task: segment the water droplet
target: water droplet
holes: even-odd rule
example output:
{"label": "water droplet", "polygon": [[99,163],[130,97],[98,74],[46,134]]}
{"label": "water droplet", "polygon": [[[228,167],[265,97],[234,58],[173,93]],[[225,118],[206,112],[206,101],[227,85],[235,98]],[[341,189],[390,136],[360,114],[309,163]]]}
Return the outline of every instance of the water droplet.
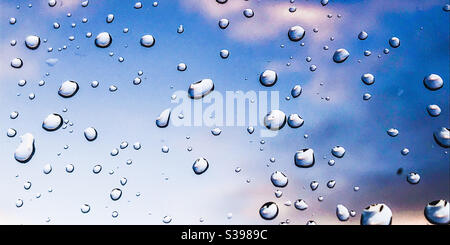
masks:
{"label": "water droplet", "polygon": [[16,202],[16,207],[19,208],[23,206],[23,200],[22,199],[18,199]]}
{"label": "water droplet", "polygon": [[294,207],[297,209],[302,211],[307,209],[308,207],[307,203],[302,199],[299,199],[294,202]]}
{"label": "water droplet", "polygon": [[365,73],[367,74],[363,74],[361,77],[361,79],[366,85],[370,85],[374,83],[375,82],[375,78],[372,74],[368,73]]}
{"label": "water droplet", "polygon": [[80,206],[82,207],[80,208],[82,213],[86,214],[87,213],[90,211],[90,206],[88,204],[84,204]]}
{"label": "water droplet", "polygon": [[152,47],[155,43],[155,38],[151,35],[145,35],[143,36],[142,36],[140,40],[140,44],[144,47]]}
{"label": "water droplet", "polygon": [[164,216],[162,221],[164,222],[162,223],[168,224],[172,221],[172,217],[170,216]]}
{"label": "water droplet", "polygon": [[428,105],[427,107],[427,111],[430,116],[435,117],[439,116],[441,112],[441,108],[437,105],[431,104],[433,105]]}
{"label": "water droplet", "polygon": [[74,165],[72,164],[67,164],[65,168],[67,173],[72,173],[74,170]]}
{"label": "water droplet", "polygon": [[300,85],[296,85],[292,88],[291,93],[292,97],[295,98],[301,95],[302,91],[302,87]]}
{"label": "water droplet", "polygon": [[84,134],[85,138],[89,141],[94,141],[96,139],[98,134],[97,135],[97,131],[96,129],[92,127],[89,127],[84,130]]}
{"label": "water droplet", "polygon": [[124,186],[125,186],[127,182],[127,178],[123,177],[120,179],[120,182],[123,187]]}
{"label": "water droplet", "polygon": [[227,59],[229,56],[229,51],[225,49],[224,49],[220,51],[220,55],[222,59]]}
{"label": "water droplet", "polygon": [[331,189],[335,187],[336,181],[335,180],[331,180],[327,182],[327,187]]}
{"label": "water droplet", "polygon": [[209,167],[209,163],[208,162],[205,158],[201,157],[202,158],[198,158],[194,163],[192,167],[195,174],[199,175],[204,173]]}
{"label": "water droplet", "polygon": [[26,37],[25,42],[26,47],[32,50],[37,49],[39,47],[40,43],[40,38],[38,36],[34,35],[31,35]]}
{"label": "water droplet", "polygon": [[60,87],[58,93],[61,97],[68,98],[72,97],[73,96],[78,92],[79,88],[78,84],[77,82],[68,80],[68,81],[63,82]]}
{"label": "water droplet", "polygon": [[49,114],[44,120],[41,127],[47,131],[54,131],[58,129],[62,126],[63,122],[63,118],[58,114],[55,113]]}
{"label": "water droplet", "polygon": [[7,136],[10,137],[15,137],[17,133],[17,131],[15,129],[11,128],[10,127],[7,131]]}
{"label": "water droplet", "polygon": [[369,206],[365,208],[361,214],[361,218],[360,223],[362,225],[391,225],[392,221],[392,212],[390,208],[386,205],[382,203],[380,204],[374,204]]}
{"label": "water droplet", "polygon": [[30,181],[26,181],[24,184],[24,188],[25,190],[29,190],[31,188],[32,184]]}
{"label": "water droplet", "polygon": [[246,18],[250,18],[254,16],[254,11],[251,9],[245,9],[243,12],[243,13]]}
{"label": "water droplet", "polygon": [[218,24],[221,29],[225,29],[227,28],[229,24],[229,20],[227,19],[220,19]]}
{"label": "water droplet", "polygon": [[279,110],[272,110],[265,116],[264,120],[264,124],[269,130],[273,130],[274,131],[282,129],[285,126],[286,122],[286,117],[285,113]]}
{"label": "water droplet", "polygon": [[184,28],[183,25],[179,25],[177,29],[177,33],[180,34],[184,32]]}
{"label": "water droplet", "polygon": [[108,23],[112,23],[114,19],[114,15],[112,14],[108,14],[106,18],[106,22]]}
{"label": "water droplet", "polygon": [[368,36],[368,35],[365,31],[361,31],[358,35],[358,39],[362,40],[366,40]]}
{"label": "water droplet", "polygon": [[271,70],[265,70],[265,71],[261,73],[259,79],[260,83],[264,86],[269,87],[273,86],[277,81],[277,74],[275,71]]}
{"label": "water droplet", "polygon": [[215,128],[211,130],[211,133],[215,136],[219,136],[221,134],[222,130],[219,128]]}
{"label": "water droplet", "polygon": [[118,155],[119,151],[119,149],[115,148],[111,151],[110,155],[113,156],[114,156]]}
{"label": "water droplet", "polygon": [[341,48],[336,50],[333,56],[333,61],[337,63],[341,63],[345,61],[349,56],[350,55],[348,51],[345,49]]}
{"label": "water droplet", "polygon": [[117,218],[119,214],[117,211],[113,211],[112,213],[112,217],[115,218]]}
{"label": "water droplet", "polygon": [[43,173],[46,174],[50,174],[52,171],[52,166],[50,164],[46,164],[45,166],[44,164]]}
{"label": "water droplet", "polygon": [[334,166],[335,164],[335,160],[331,159],[328,161],[328,165],[330,166]]}
{"label": "water droplet", "polygon": [[138,9],[142,8],[142,3],[140,2],[136,2],[134,6],[135,9]]}
{"label": "water droplet", "polygon": [[318,188],[319,184],[317,181],[313,181],[310,183],[310,187],[312,191],[314,191]]}
{"label": "water droplet", "polygon": [[393,37],[389,39],[389,43],[392,48],[398,48],[400,45],[400,39],[396,37]]}
{"label": "water droplet", "polygon": [[409,182],[411,184],[418,184],[420,180],[420,175],[414,172],[412,172],[408,174],[407,177],[407,182]]}
{"label": "water droplet", "polygon": [[120,199],[122,195],[122,190],[118,188],[116,188],[112,190],[110,194],[111,199],[114,201],[116,201]]}
{"label": "water droplet", "polygon": [[399,132],[398,130],[394,128],[391,128],[387,130],[387,134],[392,137],[396,137],[399,133]]}
{"label": "water droplet", "polygon": [[189,97],[192,99],[198,99],[202,98],[207,95],[214,90],[214,84],[212,80],[210,79],[203,79],[199,81],[191,84],[189,87],[188,92]]}
{"label": "water droplet", "polygon": [[27,163],[33,156],[35,152],[35,147],[34,142],[35,142],[33,134],[27,133],[19,137],[21,138],[21,142],[15,151],[14,156],[17,161],[21,163]]}
{"label": "water droplet", "polygon": [[247,128],[247,132],[250,134],[253,134],[254,130],[254,127],[250,126]]}
{"label": "water droplet", "polygon": [[163,153],[168,153],[169,151],[169,147],[165,145],[164,145],[161,150]]}
{"label": "water droplet", "polygon": [[316,225],[316,222],[312,220],[308,220],[310,221],[307,221],[306,225]]}
{"label": "water droplet", "polygon": [[292,128],[296,128],[300,127],[304,124],[304,120],[297,114],[290,114],[288,118],[288,125]]}
{"label": "water droplet", "polygon": [[278,214],[279,210],[277,204],[273,202],[267,202],[260,208],[259,213],[262,218],[266,220],[271,220],[276,218]]}
{"label": "water droplet", "polygon": [[448,148],[450,147],[450,133],[449,128],[442,127],[432,133],[437,144],[441,146],[441,147]]}
{"label": "water droplet", "polygon": [[12,25],[15,24],[17,20],[15,19],[17,18],[12,17],[9,19],[9,23]]}
{"label": "water droplet", "polygon": [[102,166],[100,165],[95,165],[93,168],[93,173],[96,174],[100,173],[102,169]]}
{"label": "water droplet", "polygon": [[110,34],[107,32],[100,32],[95,39],[95,45],[100,48],[106,48],[110,46],[112,42],[112,38]]}
{"label": "water droplet", "polygon": [[271,181],[274,186],[282,188],[288,185],[288,179],[285,174],[279,171],[275,171],[271,176]]}
{"label": "water droplet", "polygon": [[156,120],[156,125],[160,128],[164,128],[168,126],[170,118],[171,110],[170,108],[166,109],[165,109]]}
{"label": "water droplet", "polygon": [[350,216],[350,212],[349,211],[344,205],[340,204],[339,203],[336,207],[336,214],[339,220],[342,221],[346,221],[348,220]]}
{"label": "water droplet", "polygon": [[294,26],[289,29],[288,34],[289,39],[294,42],[298,42],[298,41],[302,40],[305,35],[305,30],[300,26]]}
{"label": "water droplet", "polygon": [[435,74],[430,74],[423,79],[424,86],[428,89],[432,91],[438,90],[438,89],[442,88],[444,83],[442,78],[439,75]]}
{"label": "water droplet", "polygon": [[23,66],[23,62],[22,59],[18,58],[14,58],[11,62],[11,67],[16,68],[17,68],[17,69],[22,67]]}
{"label": "water droplet", "polygon": [[133,148],[136,150],[139,150],[141,147],[141,143],[139,142],[137,142],[133,144]]}
{"label": "water droplet", "polygon": [[407,148],[405,148],[401,150],[401,154],[405,156],[408,155],[409,151],[409,149]]}
{"label": "water droplet", "polygon": [[308,168],[313,166],[315,162],[314,152],[313,149],[308,148],[297,151],[295,154],[294,159],[294,161],[296,166],[304,168]]}
{"label": "water droplet", "polygon": [[328,4],[329,0],[321,0],[321,4],[322,6],[326,6]]}
{"label": "water droplet", "polygon": [[184,63],[179,63],[177,66],[177,70],[180,71],[185,71],[187,69],[187,65]]}
{"label": "water droplet", "polygon": [[333,147],[331,152],[333,156],[334,156],[338,158],[342,158],[344,156],[345,152],[345,151],[344,147],[338,146],[334,146],[336,147]]}
{"label": "water droplet", "polygon": [[424,214],[426,218],[429,222],[433,224],[440,225],[449,224],[450,221],[449,216],[450,205],[449,204],[446,200],[440,199],[442,200],[436,200],[432,202],[431,202],[426,206],[424,210]]}

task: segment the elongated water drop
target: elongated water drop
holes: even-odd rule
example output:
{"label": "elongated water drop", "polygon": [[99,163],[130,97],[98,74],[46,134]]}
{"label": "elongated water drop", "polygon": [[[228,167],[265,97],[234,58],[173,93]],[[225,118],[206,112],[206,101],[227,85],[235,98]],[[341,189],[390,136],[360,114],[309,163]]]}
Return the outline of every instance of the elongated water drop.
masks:
{"label": "elongated water drop", "polygon": [[199,175],[204,173],[209,167],[209,163],[208,162],[205,158],[201,157],[196,160],[193,165],[192,168],[195,174]]}
{"label": "elongated water drop", "polygon": [[450,129],[448,128],[442,127],[432,133],[437,144],[441,146],[441,147],[448,148],[450,147]]}
{"label": "elongated water drop", "polygon": [[210,79],[203,79],[199,81],[191,84],[189,87],[188,92],[189,97],[192,99],[198,99],[202,98],[207,95],[214,90],[214,84],[212,80]]}
{"label": "elongated water drop", "polygon": [[442,88],[444,83],[442,78],[438,75],[434,74],[430,74],[423,79],[424,86],[428,89],[432,91],[438,90],[438,89]]}
{"label": "elongated water drop", "polygon": [[349,56],[350,55],[348,51],[345,49],[341,48],[336,50],[333,56],[333,61],[337,63],[341,63],[345,61]]}
{"label": "elongated water drop", "polygon": [[26,163],[31,160],[35,152],[35,140],[33,135],[29,133],[26,133],[19,138],[21,138],[21,142],[15,151],[14,156],[17,161],[21,163]]}
{"label": "elongated water drop", "polygon": [[277,217],[279,210],[277,204],[273,202],[267,202],[260,208],[259,213],[262,218],[266,220],[271,220]]}
{"label": "elongated water drop", "polygon": [[300,85],[296,85],[292,88],[291,93],[292,97],[295,98],[296,98],[301,95],[302,91],[302,87]]}
{"label": "elongated water drop", "polygon": [[336,207],[336,214],[339,220],[342,221],[346,221],[348,220],[350,216],[350,212],[349,211],[344,205],[340,204],[339,203]]}
{"label": "elongated water drop", "polygon": [[170,118],[171,112],[171,108],[168,108],[161,112],[161,114],[159,116],[156,120],[156,125],[160,128],[164,128],[168,126]]}
{"label": "elongated water drop", "polygon": [[89,127],[84,130],[84,134],[85,138],[89,141],[93,141],[97,138],[98,134],[96,129],[93,127]]}

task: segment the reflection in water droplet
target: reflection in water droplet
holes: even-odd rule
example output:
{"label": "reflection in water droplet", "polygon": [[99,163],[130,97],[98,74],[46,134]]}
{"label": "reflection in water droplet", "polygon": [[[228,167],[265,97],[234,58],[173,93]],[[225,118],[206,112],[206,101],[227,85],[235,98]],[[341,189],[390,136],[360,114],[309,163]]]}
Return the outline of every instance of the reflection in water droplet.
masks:
{"label": "reflection in water droplet", "polygon": [[396,137],[399,133],[399,132],[398,130],[394,128],[391,128],[387,130],[387,134],[392,137]]}
{"label": "reflection in water droplet", "polygon": [[41,127],[47,131],[54,131],[58,129],[62,126],[63,122],[63,118],[58,114],[55,113],[49,114],[44,120]]}
{"label": "reflection in water droplet", "polygon": [[372,74],[368,73],[365,73],[367,74],[363,74],[361,77],[361,79],[366,85],[370,85],[374,83],[375,82],[375,78]]}
{"label": "reflection in water droplet", "polygon": [[393,37],[389,39],[389,43],[392,48],[396,48],[400,46],[400,42],[399,38],[395,37]]}
{"label": "reflection in water droplet", "polygon": [[65,168],[67,173],[72,173],[74,170],[74,165],[72,164],[67,164]]}
{"label": "reflection in water droplet", "polygon": [[171,110],[170,108],[166,109],[165,109],[156,120],[156,125],[160,128],[164,128],[168,126],[170,118]]}
{"label": "reflection in water droplet", "polygon": [[195,174],[199,175],[204,173],[209,167],[209,163],[208,162],[205,158],[201,157],[202,158],[198,158],[194,163],[192,167]]}
{"label": "reflection in water droplet", "polygon": [[307,148],[308,149],[303,149],[296,152],[294,158],[295,165],[299,167],[306,168],[312,167],[314,165],[315,161],[314,153],[313,149]]}
{"label": "reflection in water droplet", "polygon": [[143,36],[142,36],[140,40],[140,44],[144,47],[152,47],[155,43],[155,38],[151,35],[145,35]]}
{"label": "reflection in water droplet", "polygon": [[50,174],[52,170],[52,166],[50,164],[46,164],[45,166],[44,164],[43,173],[46,174]]}
{"label": "reflection in water droplet", "polygon": [[22,199],[18,199],[16,202],[16,207],[19,208],[23,206],[23,200]]}
{"label": "reflection in water droplet", "polygon": [[11,67],[16,68],[17,68],[17,69],[22,67],[23,66],[23,62],[22,59],[18,58],[14,58],[11,62]]}
{"label": "reflection in water droplet", "polygon": [[300,127],[304,124],[304,120],[297,114],[290,114],[288,118],[288,125],[292,128],[296,128]]}
{"label": "reflection in water droplet", "polygon": [[80,206],[82,207],[80,208],[82,213],[86,214],[87,213],[90,211],[90,206],[88,204],[84,204]]}
{"label": "reflection in water droplet", "polygon": [[437,105],[431,104],[433,105],[428,105],[427,107],[427,111],[430,116],[435,117],[439,116],[441,112],[441,108]]}
{"label": "reflection in water droplet", "polygon": [[106,22],[108,23],[112,23],[114,19],[114,15],[112,14],[108,14],[106,18]]}
{"label": "reflection in water droplet", "polygon": [[369,206],[365,208],[361,214],[361,218],[360,223],[362,225],[391,225],[392,221],[392,212],[390,208],[386,205],[382,203],[380,204],[374,204]]}
{"label": "reflection in water droplet", "polygon": [[409,182],[411,184],[418,184],[420,181],[420,175],[414,172],[412,172],[407,175],[407,182]]}
{"label": "reflection in water droplet", "polygon": [[7,136],[10,137],[15,137],[17,133],[17,131],[15,129],[11,128],[10,127],[7,131]]}
{"label": "reflection in water droplet", "polygon": [[288,185],[288,179],[285,174],[279,171],[275,171],[271,176],[271,181],[274,186],[282,188]]}
{"label": "reflection in water droplet", "polygon": [[264,86],[269,87],[273,86],[277,81],[277,74],[275,71],[271,70],[266,70],[260,74],[260,78],[259,79],[260,83]]}
{"label": "reflection in water droplet", "polygon": [[300,26],[294,26],[290,28],[288,32],[288,36],[291,41],[297,42],[301,40],[302,40],[305,35],[305,30]]}
{"label": "reflection in water droplet", "polygon": [[68,81],[70,80],[63,82],[60,87],[58,93],[60,96],[65,98],[69,98],[73,96],[78,92],[79,88],[78,83],[74,81]]}
{"label": "reflection in water droplet", "polygon": [[110,34],[107,32],[102,32],[98,34],[94,41],[96,46],[100,48],[106,48],[110,46],[112,42],[112,38]]}
{"label": "reflection in water droplet", "polygon": [[202,98],[207,95],[214,90],[214,84],[212,80],[210,79],[203,79],[199,81],[191,84],[189,87],[188,92],[189,97],[192,99],[198,99]]}
{"label": "reflection in water droplet", "polygon": [[270,130],[276,131],[281,129],[285,126],[286,122],[286,117],[285,113],[279,110],[272,110],[265,116],[264,121],[264,125]]}
{"label": "reflection in water droplet", "polygon": [[92,127],[89,127],[84,130],[84,134],[85,138],[89,141],[94,141],[97,137],[98,134],[97,133],[96,129]]}
{"label": "reflection in water droplet", "polygon": [[336,50],[333,56],[333,61],[337,63],[341,63],[345,61],[349,56],[350,55],[348,51],[345,49],[341,48]]}
{"label": "reflection in water droplet", "polygon": [[450,147],[450,133],[449,128],[442,127],[432,133],[437,144],[441,146],[441,147],[448,148]]}
{"label": "reflection in water droplet", "polygon": [[342,221],[346,221],[348,220],[350,216],[350,212],[349,211],[344,205],[340,204],[339,203],[336,207],[336,214],[339,220]]}
{"label": "reflection in water droplet", "polygon": [[296,85],[292,88],[291,93],[292,97],[295,98],[301,95],[302,91],[302,87],[300,85]]}
{"label": "reflection in water droplet", "polygon": [[310,187],[312,191],[316,190],[318,188],[319,184],[317,181],[313,181],[310,183]]}
{"label": "reflection in water droplet", "polygon": [[179,63],[177,66],[177,70],[180,71],[185,71],[187,69],[187,65],[184,63]]}
{"label": "reflection in water droplet", "polygon": [[294,202],[294,207],[297,209],[302,211],[307,209],[308,207],[307,203],[302,199],[299,199]]}
{"label": "reflection in water droplet", "polygon": [[345,152],[345,148],[340,146],[336,146],[334,147],[333,147],[331,152],[333,156],[337,157],[338,158],[342,158],[344,156]]}
{"label": "reflection in water droplet", "polygon": [[266,220],[271,220],[277,217],[279,210],[277,204],[273,202],[267,202],[260,208],[259,213],[262,218]]}
{"label": "reflection in water droplet", "polygon": [[33,156],[35,152],[35,147],[34,142],[35,142],[33,134],[27,133],[19,137],[21,138],[21,142],[15,151],[14,156],[17,161],[21,163],[27,163]]}
{"label": "reflection in water droplet", "polygon": [[449,213],[450,207],[449,202],[441,199],[442,200],[436,200],[432,202],[431,202],[426,206],[424,210],[424,214],[426,218],[430,223],[438,225],[442,225],[446,224],[448,225],[450,221],[449,217]]}
{"label": "reflection in water droplet", "polygon": [[93,168],[93,173],[96,174],[100,173],[102,169],[102,166],[100,165],[95,165]]}
{"label": "reflection in water droplet", "polygon": [[221,29],[225,29],[227,28],[229,24],[229,20],[227,19],[220,19],[218,24]]}
{"label": "reflection in water droplet", "polygon": [[229,51],[225,49],[224,49],[220,51],[220,55],[222,59],[227,59],[229,56]]}
{"label": "reflection in water droplet", "polygon": [[423,79],[423,82],[426,88],[432,91],[438,90],[438,89],[442,88],[444,83],[442,78],[438,75],[434,74],[430,74]]}
{"label": "reflection in water droplet", "polygon": [[120,199],[122,195],[122,190],[118,188],[116,188],[112,190],[110,194],[111,199],[114,201],[116,201]]}
{"label": "reflection in water droplet", "polygon": [[361,31],[358,35],[358,39],[363,40],[367,39],[368,35],[365,31]]}
{"label": "reflection in water droplet", "polygon": [[38,36],[34,35],[31,35],[26,37],[25,42],[26,47],[32,50],[37,49],[39,47],[40,43],[40,38]]}

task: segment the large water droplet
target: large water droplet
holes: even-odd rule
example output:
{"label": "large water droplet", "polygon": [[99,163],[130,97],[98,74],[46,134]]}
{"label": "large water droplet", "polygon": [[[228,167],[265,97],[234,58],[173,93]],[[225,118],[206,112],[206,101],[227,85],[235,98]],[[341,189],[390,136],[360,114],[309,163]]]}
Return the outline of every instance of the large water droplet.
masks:
{"label": "large water droplet", "polygon": [[58,93],[61,97],[68,98],[73,96],[78,92],[79,88],[78,83],[74,81],[68,81],[70,80],[63,82],[60,87]]}
{"label": "large water droplet", "polygon": [[21,142],[17,148],[16,148],[14,156],[17,161],[21,163],[27,163],[33,156],[35,152],[35,147],[34,142],[35,142],[33,134],[27,133],[21,136]]}
{"label": "large water droplet", "polygon": [[142,36],[140,40],[140,44],[144,47],[152,47],[155,43],[155,38],[151,35],[145,35],[143,36]]}
{"label": "large water droplet", "polygon": [[245,9],[243,12],[243,13],[246,18],[250,18],[254,16],[254,11],[251,9]]}
{"label": "large water droplet", "polygon": [[285,113],[279,110],[272,110],[265,116],[264,121],[264,125],[269,129],[274,131],[282,129],[285,126],[286,122],[286,117]]}
{"label": "large water droplet", "polygon": [[350,215],[349,211],[344,205],[340,204],[339,203],[336,207],[336,214],[339,220],[342,221],[347,221],[349,219]]}
{"label": "large water droplet", "polygon": [[305,30],[300,26],[294,26],[290,28],[288,32],[288,36],[291,41],[297,42],[301,40],[302,40],[305,35]]}
{"label": "large water droplet", "polygon": [[358,34],[358,38],[361,40],[363,40],[367,39],[368,35],[365,31],[362,31]]}
{"label": "large water droplet", "polygon": [[11,62],[11,67],[16,68],[17,68],[17,69],[22,67],[23,66],[23,62],[22,59],[18,58],[14,58]]}
{"label": "large water droplet", "polygon": [[63,122],[63,118],[58,114],[55,113],[49,114],[44,120],[41,127],[47,131],[54,131],[58,129],[62,126]]}
{"label": "large water droplet", "polygon": [[435,74],[430,74],[423,79],[424,86],[428,89],[432,91],[438,90],[438,89],[442,88],[444,83],[442,78],[439,75]]}
{"label": "large water droplet", "polygon": [[450,147],[450,133],[449,128],[442,127],[432,133],[437,144],[441,146],[441,147],[448,148]]}
{"label": "large water droplet", "polygon": [[227,19],[220,19],[218,24],[221,29],[225,29],[227,28],[229,24],[229,20]]}
{"label": "large water droplet", "polygon": [[89,141],[93,141],[97,138],[98,134],[96,129],[92,127],[89,127],[84,130],[84,134],[85,138]]}
{"label": "large water droplet", "polygon": [[302,91],[302,87],[300,85],[296,85],[292,88],[291,93],[292,97],[295,98],[301,95]]}
{"label": "large water droplet", "polygon": [[438,225],[442,225],[446,224],[448,225],[450,221],[449,216],[450,205],[449,204],[446,200],[436,200],[432,202],[431,202],[426,206],[424,210],[424,214],[426,218],[430,223]]}
{"label": "large water droplet", "polygon": [[375,82],[375,78],[372,74],[368,73],[365,73],[367,74],[363,74],[361,77],[361,79],[366,85],[370,85],[374,83]]}
{"label": "large water droplet", "polygon": [[108,14],[106,18],[106,22],[108,23],[112,23],[114,19],[114,15],[112,14]]}
{"label": "large water droplet", "polygon": [[260,208],[259,213],[262,218],[266,220],[271,220],[277,217],[279,210],[277,204],[273,202],[267,202]]}
{"label": "large water droplet", "polygon": [[116,188],[112,190],[110,194],[111,199],[114,201],[116,201],[120,199],[122,195],[122,190],[118,188]]}
{"label": "large water droplet", "polygon": [[314,165],[315,161],[314,153],[313,149],[307,148],[308,149],[303,149],[296,152],[294,158],[295,165],[299,167],[306,168],[312,167]]}
{"label": "large water droplet", "polygon": [[283,187],[287,186],[288,182],[288,180],[287,176],[283,173],[279,171],[275,171],[271,176],[271,181],[274,186],[282,188]]}
{"label": "large water droplet", "polygon": [[400,46],[400,39],[396,37],[393,37],[389,39],[389,43],[392,48],[396,48]]}
{"label": "large water droplet", "polygon": [[259,79],[260,83],[264,86],[269,87],[273,86],[277,81],[277,74],[275,71],[271,70],[265,70],[265,71],[261,73]]}
{"label": "large water droplet", "polygon": [[290,114],[288,118],[288,125],[292,128],[296,128],[300,127],[304,124],[304,120],[297,114]]}
{"label": "large water droplet", "polygon": [[192,168],[195,174],[199,175],[204,173],[209,167],[209,163],[208,162],[205,158],[201,157],[196,160],[193,165]]}
{"label": "large water droplet", "polygon": [[100,48],[106,48],[110,46],[112,42],[112,38],[110,34],[107,32],[100,32],[95,39],[95,45]]}
{"label": "large water droplet", "polygon": [[418,184],[420,181],[420,175],[414,172],[412,172],[407,175],[407,182],[411,184]]}
{"label": "large water droplet", "polygon": [[229,56],[229,51],[225,49],[224,49],[220,51],[220,55],[222,59],[227,59]]}
{"label": "large water droplet", "polygon": [[40,38],[38,36],[34,35],[31,35],[26,37],[25,42],[26,47],[33,50],[38,48],[40,44]]}
{"label": "large water droplet", "polygon": [[171,113],[171,109],[169,108],[163,111],[156,120],[156,125],[160,128],[164,128],[168,126],[170,118]]}
{"label": "large water droplet", "polygon": [[398,130],[394,128],[391,128],[387,130],[387,134],[392,137],[396,137],[399,133],[399,132]]}
{"label": "large water droplet", "polygon": [[341,63],[345,61],[349,56],[350,55],[348,51],[345,49],[341,48],[336,50],[333,56],[333,61],[337,63]]}
{"label": "large water droplet", "polygon": [[369,206],[365,208],[361,214],[361,218],[360,223],[362,225],[391,225],[392,221],[392,212],[390,208],[386,205],[382,203],[380,204],[374,204]]}
{"label": "large water droplet", "polygon": [[199,81],[191,84],[189,87],[188,92],[189,97],[193,99],[198,99],[202,98],[207,95],[214,90],[214,84],[212,80],[210,79],[203,79]]}

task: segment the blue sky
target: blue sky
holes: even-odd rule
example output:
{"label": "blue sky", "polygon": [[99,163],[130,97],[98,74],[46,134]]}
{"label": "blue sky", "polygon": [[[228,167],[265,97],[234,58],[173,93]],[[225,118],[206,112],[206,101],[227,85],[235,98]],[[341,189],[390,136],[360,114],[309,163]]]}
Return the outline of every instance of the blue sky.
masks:
{"label": "blue sky", "polygon": [[[449,154],[434,142],[432,132],[440,127],[449,127],[449,13],[442,10],[446,1],[332,1],[324,7],[317,1],[252,1],[230,0],[222,6],[212,0],[160,1],[157,7],[152,6],[153,1],[144,1],[141,9],[133,8],[135,1],[89,1],[88,8],[81,7],[81,0],[58,0],[58,5],[52,8],[44,1],[1,1],[0,6],[0,116],[0,126],[4,133],[0,140],[1,171],[0,224],[48,224],[78,224],[162,224],[163,216],[172,215],[172,224],[200,224],[199,219],[204,218],[204,224],[275,224],[289,219],[292,224],[305,224],[307,220],[314,220],[319,224],[358,224],[361,210],[372,203],[385,203],[393,210],[393,224],[427,224],[422,211],[427,203],[437,199],[449,199]],[[204,78],[212,78],[217,92],[234,91],[280,91],[280,109],[287,113],[298,113],[306,122],[301,128],[293,129],[286,126],[274,138],[264,138],[265,144],[261,145],[259,134],[248,135],[245,127],[221,127],[223,133],[215,138],[208,127],[156,127],[155,120],[161,111],[172,106],[170,97],[175,91],[188,89],[190,84]],[[36,137],[36,154],[28,164],[18,164],[13,155],[22,135],[28,132]],[[317,165],[308,169],[300,169],[293,164],[294,152],[304,148],[314,148]],[[47,133],[40,126],[49,113],[58,113],[75,125]],[[259,218],[258,208],[267,201],[275,201],[281,209],[278,217],[271,222]],[[290,178],[281,198],[275,197],[270,175],[278,169]],[[64,80],[76,80],[81,88],[73,98],[61,98],[56,91]],[[443,88],[432,92],[423,87],[422,78],[431,73],[439,74],[445,82]],[[276,70],[279,80],[272,88],[262,87],[258,80],[259,74],[266,69]],[[356,211],[357,215],[345,223],[339,222],[334,213],[337,203]],[[211,166],[205,174],[196,176],[190,167],[197,157],[207,158]],[[296,43],[288,40],[287,31],[292,25],[301,25],[306,31],[305,39]],[[109,48],[101,49],[94,45],[95,35],[108,31],[114,40]],[[23,43],[27,35],[40,35],[42,45],[36,50],[28,50]],[[350,53],[348,60],[340,64],[332,62],[332,55],[337,48],[346,48]],[[100,134],[97,140],[88,143],[84,138],[83,129],[94,126]],[[152,34],[157,41],[151,49],[140,46],[139,39],[143,34]],[[304,212],[283,204],[287,201],[293,202],[301,197],[310,207]],[[302,96],[288,101],[284,99],[296,83],[303,87]],[[443,111],[439,117],[431,118],[425,109],[428,104],[438,104]],[[344,146],[347,154],[341,159],[336,159],[329,153],[334,145]],[[417,186],[406,183],[406,173],[419,172],[421,180]],[[117,186],[123,190],[123,197],[114,203],[108,193]],[[108,154],[124,140],[128,141],[129,147],[113,157]],[[376,82],[368,87],[359,78],[368,72],[375,76]],[[9,62],[18,56],[25,62],[21,69],[13,69]],[[396,49],[389,47],[388,41],[393,35],[400,39],[401,45]],[[223,31],[217,24],[220,18],[229,18],[230,26]],[[41,170],[46,163],[52,164],[54,172],[45,176]],[[132,83],[139,70],[143,70],[142,83],[137,86]],[[246,19],[241,12],[246,8],[252,8],[256,15]],[[391,127],[399,129],[399,136],[392,138],[385,133]],[[92,174],[92,166],[100,163],[104,168],[99,175]],[[70,175],[63,170],[67,163],[75,164],[75,171]],[[85,202],[92,207],[88,214],[81,214],[80,207]],[[230,51],[229,59],[220,59],[219,52],[222,48]],[[319,190],[311,191],[308,184],[313,180],[319,181]],[[357,40],[358,33],[363,30],[370,35],[365,41]],[[10,138],[5,135],[8,128],[17,129],[17,136]],[[326,184],[329,179],[336,179],[336,188],[328,189]],[[179,72],[176,68],[179,62],[187,64],[187,71]],[[54,67],[46,64],[47,58],[58,58]],[[139,141],[143,147],[136,152],[130,145]],[[8,117],[12,111],[19,111],[19,118],[12,120]],[[18,197],[25,202],[21,209],[14,206]],[[104,20],[111,12],[116,19],[109,24]],[[25,181],[33,182],[30,191],[22,188]],[[406,157],[399,153],[405,146],[411,151]],[[160,151],[163,144],[171,149],[166,155]],[[110,84],[119,87],[115,93],[108,92]],[[373,96],[368,102],[361,98],[367,92]],[[28,83],[22,88],[16,84],[22,78]],[[177,34],[178,25],[184,25],[185,33]],[[119,182],[121,176],[129,180],[124,187]],[[9,25],[9,17],[17,18],[17,24]],[[94,79],[101,84],[95,89],[90,86]],[[329,158],[337,161],[333,167],[327,165]],[[395,174],[400,166],[405,170],[401,176]],[[310,72],[309,65],[317,65],[317,71]],[[297,6],[295,14],[288,11],[290,6]],[[62,27],[53,30],[53,22],[58,22]],[[34,100],[27,99],[30,93],[37,94]],[[117,218],[110,217],[113,211],[120,212]],[[372,55],[365,57],[364,50],[370,50]],[[129,167],[125,163],[129,158],[134,162]],[[11,47],[10,40],[17,40],[17,45]],[[86,38],[86,32],[92,32],[94,37]],[[40,80],[45,80],[45,86],[37,86]],[[237,166],[243,169],[239,174],[234,171]],[[383,48],[389,48],[389,54],[383,54]],[[360,186],[358,193],[353,191],[354,186]],[[80,22],[84,16],[88,23]],[[268,162],[272,156],[276,163]]]}

